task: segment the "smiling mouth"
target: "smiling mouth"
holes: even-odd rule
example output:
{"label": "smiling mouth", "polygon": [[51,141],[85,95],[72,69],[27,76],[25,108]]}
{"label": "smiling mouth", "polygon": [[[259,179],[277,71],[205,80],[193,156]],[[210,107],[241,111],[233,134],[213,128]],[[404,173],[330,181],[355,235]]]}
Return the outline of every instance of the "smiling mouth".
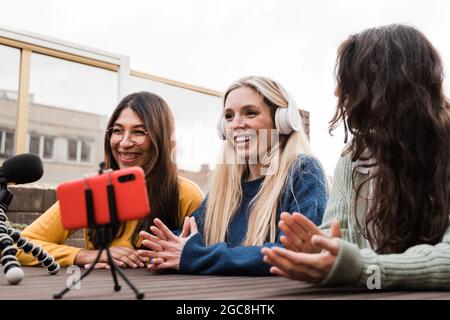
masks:
{"label": "smiling mouth", "polygon": [[122,153],[118,152],[119,157],[121,161],[126,162],[130,162],[134,161],[140,157],[141,155],[141,153]]}
{"label": "smiling mouth", "polygon": [[254,140],[256,136],[252,135],[236,135],[233,140],[236,147],[245,147],[249,145]]}

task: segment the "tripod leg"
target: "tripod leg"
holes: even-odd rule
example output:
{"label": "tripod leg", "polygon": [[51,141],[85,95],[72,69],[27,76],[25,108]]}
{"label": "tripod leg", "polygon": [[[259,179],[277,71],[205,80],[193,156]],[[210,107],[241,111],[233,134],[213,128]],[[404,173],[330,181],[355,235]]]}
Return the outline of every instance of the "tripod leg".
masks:
{"label": "tripod leg", "polygon": [[101,254],[104,249],[105,248],[100,248],[96,258],[86,272],[84,272],[82,276],[73,283],[70,287],[68,286],[58,293],[53,296],[54,299],[60,299],[70,290],[77,284],[93,271],[96,264],[100,258]]}
{"label": "tripod leg", "polygon": [[117,270],[117,271],[122,278],[134,292],[136,294],[136,298],[139,299],[139,300],[144,298],[144,293],[139,291],[131,282],[122,271],[119,267]]}
{"label": "tripod leg", "polygon": [[3,271],[5,274],[7,281],[11,284],[17,284],[21,282],[24,277],[24,273],[16,256],[17,250],[14,246],[14,241],[8,233],[8,227],[6,223],[7,219],[6,215],[3,209],[0,206],[0,265],[3,265]]}
{"label": "tripod leg", "polygon": [[11,245],[12,241],[4,235],[0,235],[0,259],[1,257],[0,263],[3,267],[3,271],[6,277],[7,281],[11,284],[17,284],[21,282],[24,277],[24,273],[17,259],[16,255],[17,249]]}
{"label": "tripod leg", "polygon": [[26,253],[31,253],[41,264],[45,268],[46,268],[48,273],[53,275],[57,273],[60,269],[59,263],[55,261],[54,257],[47,252],[39,245],[33,243],[27,239],[22,237],[20,231],[12,228],[8,228],[8,233],[16,244],[18,248],[22,249]]}
{"label": "tripod leg", "polygon": [[116,274],[116,271],[118,271],[120,275],[120,267],[117,267],[117,266],[113,260],[110,252],[108,247],[107,246],[105,250],[106,250],[109,263],[111,268],[111,272],[113,277],[114,285],[114,289],[116,292],[121,290],[121,287],[118,282]]}

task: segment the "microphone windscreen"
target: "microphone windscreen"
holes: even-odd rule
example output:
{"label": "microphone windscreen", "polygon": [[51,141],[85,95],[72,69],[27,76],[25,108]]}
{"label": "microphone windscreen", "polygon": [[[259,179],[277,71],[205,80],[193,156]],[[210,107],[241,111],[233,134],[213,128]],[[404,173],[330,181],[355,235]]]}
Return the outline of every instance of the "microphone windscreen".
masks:
{"label": "microphone windscreen", "polygon": [[31,154],[21,154],[15,156],[8,159],[3,162],[2,167],[3,174],[7,181],[8,182],[13,182],[17,184],[21,184],[34,182],[40,179],[43,175],[43,165],[41,159],[37,155]]}

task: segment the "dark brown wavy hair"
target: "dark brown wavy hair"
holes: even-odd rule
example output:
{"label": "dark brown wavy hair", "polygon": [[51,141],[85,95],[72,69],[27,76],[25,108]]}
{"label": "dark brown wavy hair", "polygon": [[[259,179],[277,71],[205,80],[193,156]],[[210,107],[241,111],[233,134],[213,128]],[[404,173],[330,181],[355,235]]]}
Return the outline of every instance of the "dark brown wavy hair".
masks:
{"label": "dark brown wavy hair", "polygon": [[[108,123],[108,128],[112,127],[124,109],[129,108],[136,112],[144,123],[150,142],[150,161],[144,164],[143,168],[145,173],[148,192],[151,208],[150,216],[140,221],[139,222],[130,239],[132,244],[137,248],[138,237],[141,230],[147,231],[153,223],[154,218],[158,217],[167,225],[169,229],[176,229],[180,224],[178,213],[179,194],[178,183],[178,172],[176,164],[172,161],[172,152],[174,148],[174,143],[171,138],[174,132],[174,117],[168,105],[162,98],[155,94],[143,91],[131,94],[122,99],[111,116]],[[115,170],[120,169],[113,156],[109,139],[105,136],[104,141],[105,159],[105,167]],[[113,231],[116,237],[123,235],[125,224],[123,223],[117,227]],[[89,239],[95,239],[94,230],[89,230]]]}
{"label": "dark brown wavy hair", "polygon": [[[337,109],[329,127],[330,133],[343,121],[346,141],[349,132],[354,136],[345,152],[351,152],[352,160],[373,158],[376,163],[372,165],[376,168],[361,185],[355,186],[355,167],[352,180],[356,192],[355,209],[363,185],[373,179],[374,185],[363,227],[358,221],[359,228],[379,254],[400,253],[412,246],[420,244],[435,244],[441,241],[449,222],[449,196],[450,132],[449,103],[443,92],[443,67],[439,54],[422,33],[412,27],[403,25],[390,25],[371,29],[350,37],[342,43],[338,51],[335,73],[337,84],[336,93],[338,97]],[[367,149],[369,155],[365,157],[362,152]]]}

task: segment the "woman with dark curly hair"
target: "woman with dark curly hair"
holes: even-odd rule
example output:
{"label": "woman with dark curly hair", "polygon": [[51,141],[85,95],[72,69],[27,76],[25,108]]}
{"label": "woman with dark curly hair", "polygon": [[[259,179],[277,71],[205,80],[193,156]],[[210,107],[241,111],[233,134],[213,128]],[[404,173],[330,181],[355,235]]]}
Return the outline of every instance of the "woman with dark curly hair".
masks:
{"label": "woman with dark curly hair", "polygon": [[443,66],[437,51],[421,32],[412,27],[403,25],[390,25],[371,29],[349,37],[339,48],[336,67],[338,105],[334,116],[330,123],[330,133],[343,121],[347,140],[348,131],[353,137],[344,150],[335,170],[333,191],[321,227],[317,227],[301,214],[282,214],[280,227],[286,234],[281,240],[287,248],[263,248],[264,260],[273,266],[270,272],[295,279],[330,285],[346,285],[388,288],[450,288],[449,168],[450,164],[450,105],[443,92]]}

